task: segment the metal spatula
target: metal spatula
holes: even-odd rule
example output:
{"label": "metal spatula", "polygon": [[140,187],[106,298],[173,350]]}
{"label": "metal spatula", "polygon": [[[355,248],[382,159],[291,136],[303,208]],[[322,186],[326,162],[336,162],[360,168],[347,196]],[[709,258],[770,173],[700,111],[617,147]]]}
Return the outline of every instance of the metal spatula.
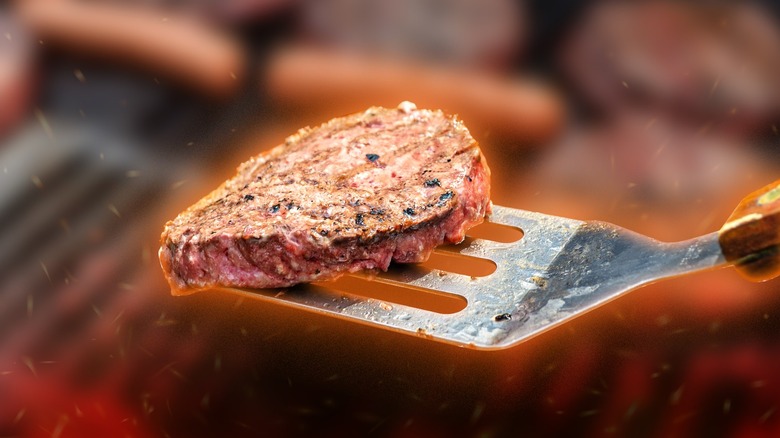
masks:
{"label": "metal spatula", "polygon": [[780,180],[745,197],[720,231],[679,243],[663,243],[607,223],[580,221],[498,206],[494,206],[490,222],[521,228],[525,236],[517,242],[503,243],[476,238],[460,248],[460,254],[491,260],[497,265],[495,271],[488,276],[474,277],[437,270],[397,269],[366,282],[364,288],[381,283],[430,290],[462,297],[467,301],[465,308],[454,313],[445,314],[353,295],[327,293],[331,283],[272,291],[237,290],[233,292],[272,299],[287,304],[446,342],[483,349],[499,349],[515,345],[553,326],[584,313],[637,287],[657,280],[733,263],[745,276],[755,281],[768,280],[780,273]]}

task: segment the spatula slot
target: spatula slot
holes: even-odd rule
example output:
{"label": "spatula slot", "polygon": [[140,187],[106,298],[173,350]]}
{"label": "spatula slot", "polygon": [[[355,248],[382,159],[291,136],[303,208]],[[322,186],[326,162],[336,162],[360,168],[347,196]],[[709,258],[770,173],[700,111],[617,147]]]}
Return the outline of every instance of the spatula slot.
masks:
{"label": "spatula slot", "polygon": [[518,241],[523,238],[524,234],[523,230],[518,227],[486,221],[468,230],[468,236],[471,238],[478,238],[501,243],[510,243]]}
{"label": "spatula slot", "polygon": [[468,304],[464,297],[444,292],[407,285],[403,285],[386,281],[381,278],[371,279],[365,277],[349,275],[330,282],[319,283],[317,284],[339,292],[377,300],[387,303],[388,309],[394,304],[398,304],[443,314],[451,314],[463,310]]}
{"label": "spatula slot", "polygon": [[428,261],[424,262],[422,266],[428,269],[435,269],[464,275],[474,277],[485,277],[496,271],[496,265],[493,261],[486,259],[464,255],[458,252],[460,245],[456,246],[444,246],[439,248],[432,253]]}

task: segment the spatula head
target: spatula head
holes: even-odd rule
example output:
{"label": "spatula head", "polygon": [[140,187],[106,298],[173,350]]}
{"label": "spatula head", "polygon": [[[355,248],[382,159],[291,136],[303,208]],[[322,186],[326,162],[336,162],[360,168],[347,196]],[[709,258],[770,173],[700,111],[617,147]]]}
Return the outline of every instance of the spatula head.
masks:
{"label": "spatula head", "polygon": [[490,222],[520,228],[524,238],[510,244],[481,239],[469,239],[468,244],[456,248],[463,255],[491,260],[496,264],[495,272],[483,277],[473,277],[440,270],[398,266],[365,282],[366,288],[389,284],[462,297],[467,302],[463,309],[454,313],[441,313],[364,297],[333,292],[333,282],[278,290],[233,290],[237,293],[275,300],[279,302],[445,342],[482,349],[496,349],[509,347],[564,321],[587,311],[625,292],[651,280],[713,266],[723,262],[715,235],[679,244],[664,244],[606,223],[580,221],[498,206],[494,206]]}

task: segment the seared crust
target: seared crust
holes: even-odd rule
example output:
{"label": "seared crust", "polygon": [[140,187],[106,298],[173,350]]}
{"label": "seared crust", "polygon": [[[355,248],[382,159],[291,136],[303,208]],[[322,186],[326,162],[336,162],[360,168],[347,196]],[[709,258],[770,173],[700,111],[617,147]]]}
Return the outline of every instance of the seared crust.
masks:
{"label": "seared crust", "polygon": [[439,111],[419,110],[406,101],[396,109],[370,108],[364,112],[332,120],[316,128],[304,128],[268,153],[257,156],[239,166],[237,175],[166,224],[161,239],[160,258],[162,266],[175,293],[186,293],[213,286],[265,288],[288,286],[302,282],[331,278],[357,269],[386,269],[390,261],[417,262],[425,260],[437,244],[462,241],[466,229],[481,222],[489,207],[489,170],[475,141],[460,121]]}

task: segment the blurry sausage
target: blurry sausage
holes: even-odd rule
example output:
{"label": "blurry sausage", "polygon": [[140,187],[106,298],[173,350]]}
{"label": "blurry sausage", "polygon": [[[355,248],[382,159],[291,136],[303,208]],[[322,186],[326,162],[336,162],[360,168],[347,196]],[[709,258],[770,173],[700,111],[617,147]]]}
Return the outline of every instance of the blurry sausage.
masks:
{"label": "blurry sausage", "polygon": [[23,20],[46,45],[102,58],[115,62],[128,63],[216,97],[226,97],[235,92],[238,85],[237,79],[243,72],[245,59],[239,44],[230,37],[184,17],[167,16],[144,9],[111,4],[65,0],[61,1],[25,1],[16,3]]}
{"label": "blurry sausage", "polygon": [[0,37],[0,103],[0,138],[9,133],[23,118],[30,106],[35,86],[33,52],[34,48],[28,34],[23,27],[10,16],[0,13],[0,28],[4,29]]}
{"label": "blurry sausage", "polygon": [[485,131],[492,131],[526,143],[546,142],[560,130],[564,116],[564,107],[560,97],[552,89],[528,79],[510,78],[467,70],[456,70],[387,58],[374,57],[298,47],[282,49],[272,56],[268,68],[263,72],[269,94],[280,103],[326,109],[329,113],[357,111],[371,105],[394,106],[405,100],[413,101],[420,107],[442,109],[446,112],[457,113],[478,135]]}
{"label": "blurry sausage", "polygon": [[642,107],[654,112],[673,112],[680,120],[699,125],[710,122],[719,130],[749,132],[764,128],[780,114],[780,88],[776,79],[780,71],[780,62],[775,54],[780,50],[780,30],[765,9],[757,2],[678,2],[670,0],[642,0],[634,2],[597,2],[572,31],[560,54],[560,64],[574,86],[591,106],[613,116],[624,113],[628,107]]}

